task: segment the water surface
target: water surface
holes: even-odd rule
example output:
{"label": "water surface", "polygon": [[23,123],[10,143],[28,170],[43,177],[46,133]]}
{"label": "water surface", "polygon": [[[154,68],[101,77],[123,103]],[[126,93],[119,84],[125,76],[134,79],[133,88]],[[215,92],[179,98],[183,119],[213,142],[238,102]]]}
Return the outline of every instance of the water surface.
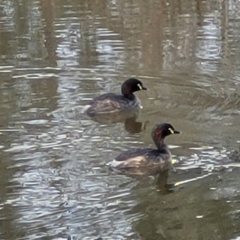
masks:
{"label": "water surface", "polygon": [[[239,165],[229,159],[229,153],[239,146],[240,97],[239,7],[239,3],[235,1],[202,1],[198,0],[184,1],[141,0],[127,1],[21,1],[5,0],[0,3],[0,163],[1,182],[0,229],[1,239],[147,239],[236,239],[240,238],[239,225]],[[134,178],[109,172],[105,165],[120,152],[131,147],[154,146],[150,136],[151,128],[159,122],[169,122],[183,134],[169,137],[166,141],[170,145],[174,160],[173,170],[154,177]],[[121,83],[130,76],[138,77],[149,90],[136,93],[144,107],[139,116],[112,123],[97,122],[82,114],[83,107],[89,99],[106,92],[119,92]],[[146,123],[145,129],[141,129],[141,123]]]}

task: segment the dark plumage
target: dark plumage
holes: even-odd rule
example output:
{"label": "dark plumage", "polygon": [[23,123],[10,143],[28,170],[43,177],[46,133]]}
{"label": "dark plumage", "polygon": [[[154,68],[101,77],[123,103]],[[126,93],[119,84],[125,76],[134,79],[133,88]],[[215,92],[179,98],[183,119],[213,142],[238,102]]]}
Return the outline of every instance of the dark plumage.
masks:
{"label": "dark plumage", "polygon": [[107,93],[99,96],[90,101],[89,103],[90,104],[85,107],[86,108],[85,113],[90,116],[93,116],[99,114],[104,114],[117,112],[137,107],[141,107],[139,99],[132,93],[138,91],[143,90],[147,90],[143,85],[141,81],[135,78],[131,78],[127,80],[122,84],[122,95],[117,94],[113,93]]}
{"label": "dark plumage", "polygon": [[158,124],[153,128],[151,136],[157,148],[157,149],[148,148],[134,149],[124,152],[119,155],[111,162],[107,165],[113,170],[115,170],[118,172],[124,171],[135,168],[147,168],[151,171],[160,170],[164,170],[168,169],[171,165],[171,153],[167,146],[164,142],[164,138],[169,135],[174,134],[178,134],[179,132],[175,130],[171,124],[167,123]]}

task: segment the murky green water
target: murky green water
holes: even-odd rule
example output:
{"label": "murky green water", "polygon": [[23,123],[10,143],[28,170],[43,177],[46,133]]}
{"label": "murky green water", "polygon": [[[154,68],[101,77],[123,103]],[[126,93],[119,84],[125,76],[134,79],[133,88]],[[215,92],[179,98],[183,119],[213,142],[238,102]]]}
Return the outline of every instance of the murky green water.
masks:
{"label": "murky green water", "polygon": [[[59,1],[38,0],[32,1],[2,0],[0,4],[0,174],[0,239],[15,239],[99,239],[142,239],[146,240],[171,239],[222,239],[231,240],[240,238],[240,208],[239,165],[230,161],[227,154],[239,146],[240,98],[240,3],[236,1],[201,1],[197,0],[167,1],[156,0],[112,1]],[[110,173],[104,165],[122,151],[131,147],[153,146],[150,134],[152,127],[159,122],[170,122],[183,134],[167,138],[174,158],[174,169],[157,177],[134,178]],[[81,113],[87,100],[107,91],[119,92],[121,83],[130,76],[137,76],[149,90],[135,94],[141,99],[144,108],[139,116],[113,123],[92,121]],[[141,132],[141,123],[146,123],[146,129]]]}

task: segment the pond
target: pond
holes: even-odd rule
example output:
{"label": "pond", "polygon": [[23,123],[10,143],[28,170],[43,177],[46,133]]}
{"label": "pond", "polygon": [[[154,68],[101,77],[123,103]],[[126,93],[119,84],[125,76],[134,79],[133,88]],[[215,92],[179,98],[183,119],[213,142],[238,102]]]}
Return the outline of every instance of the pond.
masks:
{"label": "pond", "polygon": [[[240,98],[240,3],[236,1],[220,1],[182,0],[178,1],[156,0],[147,1],[141,0],[126,1],[88,0],[77,1],[47,0],[2,0],[0,6],[0,172],[1,177],[0,192],[0,233],[1,239],[62,239],[68,240],[133,239],[139,240],[174,239],[240,239],[240,208],[239,163],[230,159],[229,154],[239,147]],[[154,124],[169,121],[181,134],[168,137],[166,141],[173,155],[173,169],[155,176],[133,177],[111,173],[105,165],[121,152],[133,147],[155,147],[150,136]],[[129,77],[138,77],[149,90],[135,93],[141,100],[143,108],[138,116],[116,121],[101,121],[87,117],[83,112],[87,101],[100,94],[108,92],[120,92],[122,82]]]}

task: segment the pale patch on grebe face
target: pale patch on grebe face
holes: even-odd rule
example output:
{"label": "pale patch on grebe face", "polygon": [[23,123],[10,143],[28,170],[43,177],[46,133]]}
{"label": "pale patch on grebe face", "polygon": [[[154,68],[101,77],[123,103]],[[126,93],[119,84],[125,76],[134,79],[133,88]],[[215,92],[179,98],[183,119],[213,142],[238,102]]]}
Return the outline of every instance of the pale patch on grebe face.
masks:
{"label": "pale patch on grebe face", "polygon": [[141,84],[137,84],[137,86],[138,86],[141,91],[142,89],[142,88]]}
{"label": "pale patch on grebe face", "polygon": [[168,129],[172,135],[173,133],[174,135],[174,130],[172,128],[168,128]]}

